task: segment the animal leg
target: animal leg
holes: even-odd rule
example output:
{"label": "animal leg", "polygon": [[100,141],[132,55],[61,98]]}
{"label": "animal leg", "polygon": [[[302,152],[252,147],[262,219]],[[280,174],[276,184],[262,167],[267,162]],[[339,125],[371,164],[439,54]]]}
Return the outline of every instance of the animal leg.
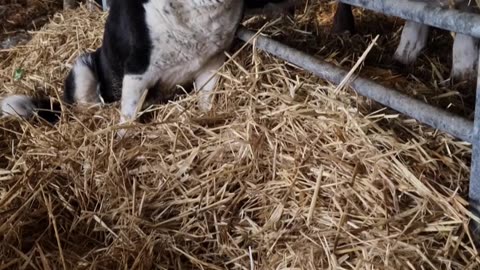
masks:
{"label": "animal leg", "polygon": [[[479,44],[478,40],[470,36],[459,33],[457,33],[454,40],[452,52],[452,67],[451,76],[453,81],[467,81],[472,84],[474,84],[476,80],[477,74],[477,69],[479,53]],[[479,13],[475,8],[476,4],[472,2],[464,0],[465,1],[458,1],[456,6],[459,10],[468,12]]]}
{"label": "animal leg", "polygon": [[[85,104],[100,103],[100,98],[97,89],[99,85],[94,72],[95,54],[84,54],[77,58],[64,83],[64,101],[69,104]],[[51,103],[49,98],[37,98],[20,95],[12,95],[0,101],[0,114],[4,116],[18,116],[24,118],[30,118],[36,111],[40,117],[49,122],[55,122],[58,118],[61,105],[55,102]]]}
{"label": "animal leg", "polygon": [[[132,74],[124,76],[122,87],[121,108],[120,124],[122,124],[134,121],[136,119],[136,115],[138,111],[141,107],[143,102],[142,98],[147,90],[149,86],[149,81],[146,77],[146,74],[140,75],[130,75]],[[123,137],[127,134],[125,128],[118,131],[118,137]]]}
{"label": "animal leg", "polygon": [[355,20],[352,11],[352,6],[339,2],[337,6],[333,21],[333,26],[332,31],[337,34],[345,32],[349,32],[354,35],[355,29]]}
{"label": "animal leg", "polygon": [[407,21],[402,31],[400,43],[394,55],[394,59],[398,61],[403,64],[408,65],[414,63],[426,45],[430,26],[411,21]]}
{"label": "animal leg", "polygon": [[[142,107],[147,90],[155,84],[159,77],[156,75],[157,71],[149,70],[149,54],[143,53],[148,50],[141,46],[138,46],[133,49],[125,64],[125,71],[122,82],[121,101],[121,109],[120,124],[135,121],[137,113]],[[126,129],[118,130],[118,136],[123,138],[126,134]]]}
{"label": "animal leg", "polygon": [[472,37],[463,34],[457,33],[454,42],[453,46],[452,67],[451,75],[453,80],[461,81],[466,80],[473,82],[476,78],[477,74],[478,50],[478,41]]}
{"label": "animal leg", "polygon": [[203,67],[197,75],[195,79],[195,85],[196,89],[200,91],[199,94],[200,94],[198,106],[204,112],[210,111],[212,106],[213,100],[212,93],[215,89],[220,77],[217,73],[218,69],[222,67],[222,66],[225,61],[225,57],[223,53],[214,57]]}
{"label": "animal leg", "polygon": [[100,99],[99,94],[97,90],[98,82],[94,72],[95,54],[85,54],[78,57],[72,69],[68,75],[65,81],[64,88],[64,98],[65,102],[71,104],[75,103],[79,104],[83,104],[100,103]]}

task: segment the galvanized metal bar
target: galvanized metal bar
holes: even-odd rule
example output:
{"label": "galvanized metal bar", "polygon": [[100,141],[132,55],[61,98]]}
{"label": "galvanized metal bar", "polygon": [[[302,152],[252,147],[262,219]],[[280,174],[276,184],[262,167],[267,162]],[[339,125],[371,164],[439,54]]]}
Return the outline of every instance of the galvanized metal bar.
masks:
{"label": "galvanized metal bar", "polygon": [[[383,86],[367,79],[356,77],[348,84],[358,93],[417,120],[421,122],[448,133],[467,142],[472,142],[473,122],[447,112],[427,104],[401,93]],[[255,40],[255,46],[267,52],[294,64],[311,72],[316,75],[333,83],[338,84],[345,78],[348,72],[340,68],[326,62],[317,59],[307,54],[289,47],[266,37],[258,36]],[[238,38],[248,43],[256,34],[241,26],[237,34]]]}
{"label": "galvanized metal bar", "polygon": [[[469,196],[470,210],[478,217],[480,217],[480,66],[479,66],[477,78],[476,97],[475,113],[473,130],[472,137],[472,151],[471,170],[469,186]],[[480,240],[480,224],[474,221],[470,222],[470,227],[473,235],[477,241]]]}
{"label": "galvanized metal bar", "polygon": [[448,7],[441,7],[437,5],[423,1],[405,0],[338,0],[341,2],[355,6],[364,8],[388,15],[398,17],[436,27],[454,32],[461,33],[472,36],[476,38],[480,38],[480,16],[472,13],[464,12],[458,10],[448,9]]}

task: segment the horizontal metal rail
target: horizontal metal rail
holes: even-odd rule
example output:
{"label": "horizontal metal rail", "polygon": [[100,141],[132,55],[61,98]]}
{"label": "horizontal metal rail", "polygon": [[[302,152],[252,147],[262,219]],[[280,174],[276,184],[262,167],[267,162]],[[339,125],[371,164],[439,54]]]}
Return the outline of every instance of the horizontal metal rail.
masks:
{"label": "horizontal metal rail", "polygon": [[465,34],[476,38],[480,38],[480,16],[473,13],[465,12],[444,7],[427,2],[410,0],[339,0],[340,2],[367,9],[387,15],[398,17],[436,27],[454,32]]}
{"label": "horizontal metal rail", "polygon": [[[417,120],[421,122],[448,133],[460,139],[468,142],[472,142],[473,122],[456,115],[447,112],[432,106],[367,79],[356,77],[348,84],[358,93]],[[335,84],[340,84],[343,79],[347,76],[348,72],[332,64],[322,61],[302,52],[289,47],[266,37],[258,36],[255,40],[255,46],[269,53],[294,64],[314,74]],[[256,34],[241,26],[237,34],[238,38],[248,43]]]}

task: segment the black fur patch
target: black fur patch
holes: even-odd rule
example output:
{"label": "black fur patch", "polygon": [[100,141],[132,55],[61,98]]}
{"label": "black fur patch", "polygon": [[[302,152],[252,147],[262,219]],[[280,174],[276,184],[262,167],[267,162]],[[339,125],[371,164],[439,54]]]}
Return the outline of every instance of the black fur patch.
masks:
{"label": "black fur patch", "polygon": [[334,20],[333,27],[332,31],[335,33],[340,33],[348,31],[352,34],[356,33],[355,32],[355,20],[352,11],[352,6],[350,5],[339,2],[334,16]]}
{"label": "black fur patch", "polygon": [[53,124],[57,122],[59,119],[61,115],[61,107],[60,103],[56,102],[54,102],[49,98],[36,98],[32,100],[35,107],[35,111],[40,118],[48,122]]}
{"label": "black fur patch", "polygon": [[72,68],[68,74],[66,80],[65,78],[64,87],[64,94],[63,99],[66,103],[70,104],[73,104],[75,101],[75,78],[73,68]]}
{"label": "black fur patch", "polygon": [[[92,67],[99,83],[99,92],[105,102],[110,103],[120,100],[121,96],[123,78],[125,74],[141,74],[145,72],[150,64],[150,59],[152,48],[152,43],[146,21],[144,5],[148,0],[136,0],[134,1],[111,1],[110,9],[105,28],[102,46],[91,57],[93,61]],[[70,83],[67,76],[66,85]]]}
{"label": "black fur patch", "polygon": [[149,35],[149,31],[146,22],[146,17],[144,5],[148,0],[138,0],[134,1],[113,1],[105,27],[104,38],[101,52],[105,54],[105,59],[115,75],[123,79],[123,74],[141,74],[146,71],[150,63],[150,59],[152,48],[152,42]]}

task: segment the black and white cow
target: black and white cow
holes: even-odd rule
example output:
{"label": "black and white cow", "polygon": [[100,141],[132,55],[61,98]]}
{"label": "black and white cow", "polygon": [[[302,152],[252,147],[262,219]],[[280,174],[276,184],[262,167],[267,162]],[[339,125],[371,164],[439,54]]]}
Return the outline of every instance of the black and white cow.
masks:
{"label": "black and white cow", "polygon": [[[197,89],[201,89],[199,107],[205,111],[211,108],[211,93],[214,89],[219,78],[216,72],[225,62],[225,50],[229,49],[233,43],[236,31],[243,17],[245,9],[286,8],[293,4],[292,0],[121,0],[112,0],[105,28],[102,46],[94,52],[81,55],[74,64],[65,81],[64,88],[64,102],[70,104],[89,104],[93,103],[121,101],[121,123],[132,121],[136,118],[137,109],[142,107],[142,97],[146,94],[145,104],[151,104],[160,99],[169,98],[177,85],[194,84]],[[16,95],[5,98],[1,103],[1,111],[3,115],[15,115],[23,117],[29,117],[50,103],[27,96]]]}
{"label": "black and white cow", "polygon": [[[455,36],[452,52],[452,66],[451,75],[454,81],[460,81],[468,80],[472,82],[476,79],[477,75],[478,47],[478,41],[472,37],[458,33]],[[394,55],[394,59],[403,64],[408,65],[414,63],[422,51],[427,45],[428,35],[431,27],[423,24],[410,21],[406,21],[401,36],[400,42]],[[337,9],[334,18],[333,31],[337,33],[347,31],[354,33],[355,28],[351,5],[342,3],[338,3]],[[453,4],[450,8],[454,8],[468,12],[475,12],[475,6],[474,1],[468,0],[415,0],[419,1],[447,7]]]}

